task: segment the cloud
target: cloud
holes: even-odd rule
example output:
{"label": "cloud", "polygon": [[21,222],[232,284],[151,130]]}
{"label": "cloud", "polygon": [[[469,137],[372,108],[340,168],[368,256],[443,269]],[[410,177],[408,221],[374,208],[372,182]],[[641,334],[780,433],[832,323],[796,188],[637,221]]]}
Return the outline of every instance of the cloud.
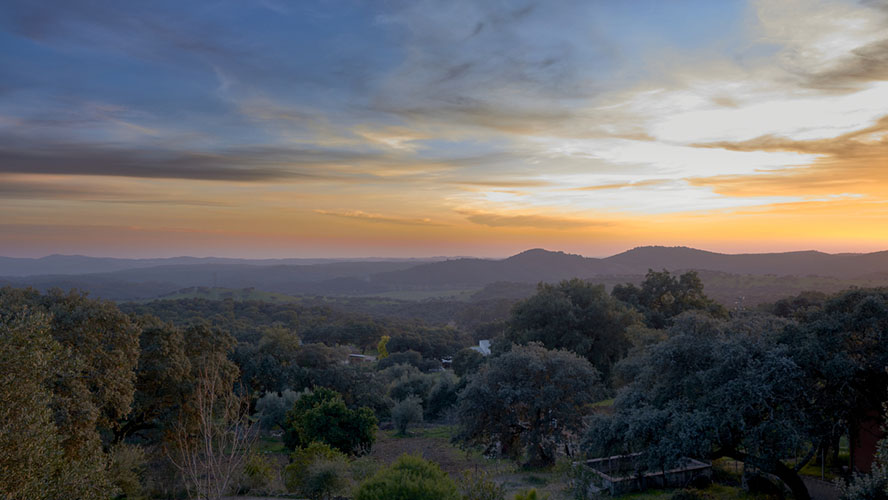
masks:
{"label": "cloud", "polygon": [[527,227],[541,229],[571,229],[598,226],[597,227],[612,225],[607,222],[586,220],[578,218],[569,218],[541,215],[519,215],[478,212],[480,213],[468,213],[466,218],[473,223],[490,227]]}
{"label": "cloud", "polygon": [[446,224],[437,223],[430,219],[426,218],[409,218],[390,216],[365,212],[359,210],[341,211],[332,211],[317,209],[312,211],[320,215],[377,223],[392,224],[414,226],[436,226],[440,227],[447,226]]}
{"label": "cloud", "polygon": [[394,71],[378,80],[372,104],[373,109],[423,123],[446,123],[485,128],[507,133],[532,133],[562,125],[574,116],[579,102],[600,92],[604,81],[599,70],[613,62],[613,49],[587,20],[594,17],[594,6],[585,2],[539,3],[534,2],[502,3],[428,0],[402,3],[379,17],[381,23],[403,29],[405,38],[406,58]]}
{"label": "cloud", "polygon": [[407,177],[502,160],[500,154],[444,158],[422,158],[403,154],[343,149],[271,146],[240,147],[211,151],[173,150],[160,147],[125,147],[105,144],[85,143],[43,143],[6,137],[0,141],[0,173],[90,175],[146,178],[244,182],[283,181],[324,181],[339,182],[378,181],[393,182],[396,177]]}
{"label": "cloud", "polygon": [[579,191],[594,191],[618,189],[641,188],[665,185],[675,182],[674,180],[670,179],[647,179],[649,180],[629,181],[631,182],[603,184],[572,188],[572,190]]}
{"label": "cloud", "polygon": [[888,163],[888,115],[869,126],[828,139],[798,140],[771,135],[767,135],[744,141],[723,141],[698,144],[698,147],[724,149],[734,151],[766,151],[795,152],[816,155],[816,159],[808,165],[776,172],[757,172],[750,175],[726,175],[689,178],[689,183],[696,186],[707,186],[726,196],[799,195],[820,196],[856,194],[861,193],[879,197],[888,196],[888,171],[884,168]]}

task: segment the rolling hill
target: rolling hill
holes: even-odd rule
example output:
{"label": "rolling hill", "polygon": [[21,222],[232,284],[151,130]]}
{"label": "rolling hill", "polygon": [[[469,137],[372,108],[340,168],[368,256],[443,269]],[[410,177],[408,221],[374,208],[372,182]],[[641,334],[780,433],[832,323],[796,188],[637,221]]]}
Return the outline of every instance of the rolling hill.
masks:
{"label": "rolling hill", "polygon": [[[806,282],[814,288],[841,288],[843,283],[875,285],[888,284],[888,252],[861,254],[829,254],[815,251],[754,254],[724,254],[683,247],[652,247],[637,248],[606,258],[592,258],[540,249],[532,249],[504,259],[462,258],[429,262],[413,260],[381,261],[328,261],[294,264],[292,260],[272,260],[202,259],[190,258],[134,260],[55,256],[41,259],[0,259],[0,270],[5,270],[6,277],[0,279],[0,285],[31,286],[41,289],[57,287],[83,289],[97,296],[118,300],[141,300],[171,294],[188,287],[253,288],[260,291],[294,295],[363,295],[422,292],[422,296],[435,296],[429,292],[452,290],[479,290],[493,283],[535,284],[573,278],[593,279],[610,284],[623,281],[638,281],[649,269],[674,271],[696,270],[718,282],[731,285],[720,299],[729,300],[728,295],[743,295],[745,283],[767,291],[771,297],[782,281],[792,291]],[[95,267],[126,267],[105,272],[70,274],[75,263],[81,271]],[[724,276],[749,276],[766,277],[758,280],[728,278]],[[780,276],[809,277],[807,281],[798,279],[790,280]],[[48,273],[61,268],[69,273]],[[28,261],[16,268],[15,262]]]}

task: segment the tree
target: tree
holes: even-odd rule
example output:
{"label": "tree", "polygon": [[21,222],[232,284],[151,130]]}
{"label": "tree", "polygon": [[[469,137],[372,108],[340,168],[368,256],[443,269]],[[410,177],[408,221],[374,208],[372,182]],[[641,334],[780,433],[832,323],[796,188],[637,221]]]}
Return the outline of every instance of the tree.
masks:
{"label": "tree", "polygon": [[6,318],[0,318],[0,476],[1,494],[6,498],[50,499],[72,497],[88,499],[107,498],[107,492],[110,487],[105,471],[106,461],[96,436],[78,449],[66,451],[63,446],[64,439],[53,419],[51,406],[52,394],[48,387],[64,368],[62,348],[49,334],[49,318],[43,313],[34,313],[23,309],[16,316],[5,310]]}
{"label": "tree", "polygon": [[410,424],[422,422],[423,414],[423,410],[420,397],[411,395],[396,403],[392,411],[392,420],[397,430],[400,435],[405,435]]}
{"label": "tree", "polygon": [[442,372],[433,386],[427,400],[426,409],[426,415],[431,419],[435,419],[444,416],[446,412],[455,406],[458,400],[458,390],[457,381],[453,375],[447,372]]}
{"label": "tree", "polygon": [[677,323],[667,340],[652,346],[645,353],[632,382],[620,392],[615,402],[613,415],[594,415],[583,446],[590,455],[595,456],[643,452],[638,467],[644,470],[662,470],[676,464],[684,457],[711,459],[728,456],[775,475],[790,487],[796,499],[808,499],[808,493],[797,472],[783,463],[782,459],[816,441],[817,420],[811,418],[805,372],[793,360],[791,349],[775,341],[782,330],[776,321],[770,328],[762,328],[764,323],[753,317],[754,329],[743,324],[744,318],[731,323],[713,323],[711,319],[695,317],[706,322],[699,328],[690,322]]}
{"label": "tree", "polygon": [[[16,327],[9,330],[8,349],[21,352],[23,364],[14,363],[5,373],[11,385],[4,385],[17,392],[33,385],[23,383],[25,378],[34,378],[42,388],[29,395],[9,395],[11,405],[34,412],[8,425],[41,426],[46,432],[42,446],[51,456],[33,455],[46,462],[47,469],[53,476],[35,497],[51,494],[51,486],[56,479],[64,481],[66,494],[83,498],[101,497],[111,489],[108,474],[109,456],[104,450],[103,436],[111,436],[129,410],[133,397],[134,370],[139,353],[138,327],[112,303],[91,300],[84,295],[73,292],[65,294],[55,289],[44,295],[32,289],[13,289],[8,287],[0,289],[0,325],[11,325],[30,316],[42,318],[30,327]],[[37,377],[28,370],[45,363],[47,369]],[[55,446],[60,446],[63,465],[56,469],[54,460],[59,459]],[[16,342],[31,337],[34,343],[20,344]],[[16,376],[24,373],[31,373],[15,383]],[[13,403],[22,397],[29,400]],[[44,419],[49,415],[51,426]]]}
{"label": "tree", "polygon": [[267,393],[257,400],[256,405],[256,412],[259,417],[259,422],[263,429],[269,430],[278,427],[284,429],[286,425],[286,419],[287,411],[292,408],[295,402],[302,394],[288,389],[279,394],[272,392]]}
{"label": "tree", "polygon": [[364,407],[353,410],[347,408],[340,394],[327,388],[319,388],[302,396],[296,401],[287,415],[284,442],[287,447],[294,450],[316,441],[325,443],[347,454],[358,455],[368,452],[374,441],[377,427],[377,420],[371,409]]}
{"label": "tree", "polygon": [[92,300],[76,292],[66,294],[55,289],[43,295],[32,289],[12,289],[7,287],[0,290],[0,316],[28,309],[45,313],[48,319],[50,336],[63,348],[55,366],[62,367],[52,381],[52,413],[67,452],[72,452],[84,446],[91,447],[100,434],[109,433],[116,429],[121,419],[129,413],[134,391],[135,369],[139,354],[139,328],[112,303]]}
{"label": "tree", "polygon": [[452,362],[452,367],[455,374],[462,377],[476,372],[485,361],[485,356],[473,349],[469,348],[463,348],[454,355]]}
{"label": "tree", "polygon": [[382,359],[386,358],[389,354],[387,349],[387,345],[391,338],[391,337],[387,335],[383,335],[378,342],[377,347],[378,359]]}
{"label": "tree", "polygon": [[600,399],[604,392],[598,371],[587,361],[568,351],[550,351],[538,345],[515,346],[511,351],[494,359],[474,377],[459,396],[458,416],[461,426],[460,437],[469,443],[483,445],[490,449],[498,444],[503,453],[517,458],[524,455],[529,465],[549,465],[555,462],[556,449],[582,428],[582,419],[588,412],[588,405]]}
{"label": "tree", "polygon": [[189,497],[199,499],[219,499],[229,490],[250,454],[256,435],[249,417],[249,399],[239,396],[232,391],[233,380],[220,359],[210,357],[199,367],[195,390],[191,395],[190,412],[181,414],[167,456],[184,478]]}
{"label": "tree", "polygon": [[515,305],[508,325],[507,338],[517,344],[537,342],[550,349],[566,349],[586,358],[608,379],[612,365],[625,355],[629,346],[626,336],[626,329],[636,321],[636,315],[606,293],[603,285],[593,285],[578,279],[562,282],[557,285],[540,284],[536,295]]}
{"label": "tree", "polygon": [[459,496],[456,485],[438,465],[416,456],[403,455],[392,465],[379,471],[375,475],[361,483],[355,494],[355,500],[458,500]]}
{"label": "tree", "polygon": [[613,297],[637,309],[644,315],[647,326],[654,328],[664,328],[670,326],[673,318],[686,311],[695,310],[703,311],[717,317],[726,318],[727,312],[724,307],[707,297],[703,292],[703,284],[695,271],[690,271],[676,277],[665,270],[658,272],[649,269],[640,288],[630,283],[615,286],[611,293]]}

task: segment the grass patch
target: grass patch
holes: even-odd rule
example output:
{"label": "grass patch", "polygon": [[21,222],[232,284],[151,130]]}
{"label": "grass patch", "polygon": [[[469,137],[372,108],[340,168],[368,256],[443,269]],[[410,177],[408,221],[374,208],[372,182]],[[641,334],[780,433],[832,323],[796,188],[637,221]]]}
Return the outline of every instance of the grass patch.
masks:
{"label": "grass patch", "polygon": [[256,441],[255,447],[257,452],[265,454],[288,454],[289,451],[284,444],[281,438],[278,438],[270,436],[262,436]]}

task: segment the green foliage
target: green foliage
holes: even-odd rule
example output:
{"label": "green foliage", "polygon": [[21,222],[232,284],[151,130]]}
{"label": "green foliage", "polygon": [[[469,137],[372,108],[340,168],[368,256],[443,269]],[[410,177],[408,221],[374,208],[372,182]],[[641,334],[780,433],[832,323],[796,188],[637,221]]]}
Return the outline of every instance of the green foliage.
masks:
{"label": "green foliage", "polygon": [[100,498],[112,489],[108,476],[109,457],[102,449],[102,436],[111,434],[118,426],[119,420],[129,412],[133,397],[134,370],[139,353],[138,328],[111,303],[94,301],[76,293],[65,294],[54,290],[43,296],[36,291],[4,288],[0,291],[0,371],[3,376],[0,398],[0,474],[11,474],[8,484],[10,490],[21,492],[23,497],[37,498],[65,496],[84,498]]}
{"label": "green foliage", "polygon": [[727,312],[724,307],[707,297],[703,292],[703,284],[695,271],[689,271],[677,277],[673,276],[667,271],[657,272],[649,269],[640,288],[632,284],[616,285],[612,291],[613,297],[637,309],[644,315],[647,326],[658,329],[670,326],[673,318],[686,311],[695,310],[705,312],[717,317],[727,318]]}
{"label": "green foliage", "polygon": [[883,500],[888,499],[888,469],[884,466],[877,464],[869,474],[861,474],[855,473],[849,483],[841,480],[838,483],[840,500]]}
{"label": "green foliage", "polygon": [[266,458],[259,454],[254,452],[249,456],[244,464],[240,487],[238,489],[242,491],[254,493],[266,493],[268,487],[274,479],[275,471],[271,463]]}
{"label": "green foliage", "polygon": [[626,329],[636,321],[636,314],[606,293],[603,285],[593,285],[578,279],[562,282],[557,285],[540,284],[536,295],[515,305],[509,322],[507,338],[518,345],[537,341],[549,349],[566,349],[586,358],[598,369],[607,381],[612,366],[625,355],[630,345],[626,337]]}
{"label": "green foliage", "polygon": [[384,370],[394,366],[405,364],[410,365],[425,373],[441,366],[440,362],[434,359],[424,359],[420,353],[412,350],[391,352],[386,358],[377,361],[377,370]]}
{"label": "green foliage", "polygon": [[538,493],[536,489],[531,489],[522,493],[518,493],[514,496],[514,500],[547,500],[549,495],[542,495]]}
{"label": "green foliage", "polygon": [[476,469],[464,471],[459,484],[461,500],[505,500],[506,493],[504,486],[492,480],[488,472]]}
{"label": "green foliage", "polygon": [[324,443],[314,442],[293,453],[290,464],[285,468],[284,475],[285,485],[288,491],[301,494],[313,499],[326,499],[347,489],[349,472],[347,457],[341,452]]}
{"label": "green foliage", "polygon": [[377,345],[377,355],[378,359],[385,359],[389,354],[387,349],[387,345],[391,338],[391,337],[387,335],[383,335],[380,339]]}
{"label": "green foliage", "polygon": [[259,422],[263,429],[285,428],[287,412],[295,403],[299,398],[301,394],[291,390],[286,389],[279,395],[273,392],[266,393],[256,401],[256,412],[259,418]]}
{"label": "green foliage", "polygon": [[461,377],[474,373],[482,366],[485,361],[485,356],[473,349],[469,348],[463,348],[454,355],[452,363],[452,368],[455,374]]}
{"label": "green foliage", "polygon": [[725,455],[749,462],[758,468],[776,474],[795,490],[804,488],[796,474],[779,461],[806,447],[813,438],[809,408],[810,396],[806,389],[805,374],[793,360],[789,349],[776,343],[774,338],[781,332],[780,323],[772,323],[770,327],[756,317],[740,318],[731,323],[717,323],[705,316],[687,316],[673,327],[668,340],[649,347],[636,363],[638,368],[633,381],[616,398],[614,415],[594,415],[584,445],[591,456],[645,452],[638,467],[659,470],[675,465],[682,457],[714,458]]}
{"label": "green foliage", "polygon": [[517,346],[507,353],[491,360],[488,366],[472,378],[468,386],[460,393],[458,413],[461,429],[459,437],[472,444],[479,444],[490,448],[498,444],[502,453],[517,458],[524,456],[530,465],[550,465],[554,462],[557,448],[583,427],[583,417],[588,413],[590,405],[601,398],[603,391],[598,372],[589,362],[568,351],[550,351],[538,345]]}
{"label": "green foliage", "polygon": [[145,449],[135,444],[119,443],[111,447],[110,454],[111,459],[109,470],[110,479],[116,491],[118,491],[120,496],[129,500],[137,500],[148,497],[143,493],[143,479],[147,463],[147,455]]}
{"label": "green foliage", "polygon": [[356,455],[368,452],[374,441],[377,427],[377,420],[371,409],[364,407],[354,410],[348,409],[339,393],[325,388],[319,388],[300,397],[287,414],[284,442],[287,447],[294,450],[316,441],[323,442],[345,453]]}
{"label": "green foliage", "polygon": [[416,456],[403,455],[392,465],[379,471],[375,475],[361,483],[354,496],[355,500],[456,500],[460,499],[455,483],[442,471],[438,465]]}
{"label": "green foliage", "polygon": [[187,398],[193,383],[191,360],[187,356],[185,348],[185,338],[182,330],[151,317],[138,318],[138,323],[141,327],[140,341],[140,355],[136,371],[135,393],[131,412],[119,433],[120,436],[127,436],[136,432],[156,429],[161,431],[150,437],[152,441],[159,441],[161,433],[176,421],[181,402]]}
{"label": "green foliage", "polygon": [[411,395],[396,403],[392,410],[392,420],[397,430],[400,435],[405,435],[410,424],[422,422],[423,416],[423,411],[420,398],[416,396]]}
{"label": "green foliage", "polygon": [[10,498],[49,499],[73,496],[84,498],[102,498],[103,488],[109,487],[104,471],[102,455],[95,438],[73,450],[65,450],[63,446],[64,439],[53,419],[51,406],[52,396],[50,382],[64,370],[62,348],[49,334],[49,320],[45,314],[31,312],[23,307],[16,316],[6,308],[0,317],[0,480],[4,496]]}
{"label": "green foliage", "polygon": [[344,460],[327,460],[323,459],[315,462],[310,465],[306,474],[306,478],[302,488],[302,493],[311,499],[324,500],[328,500],[348,490],[350,483],[348,475],[349,471],[348,463]]}
{"label": "green foliage", "polygon": [[[840,492],[839,500],[883,500],[888,499],[888,436],[879,441],[872,470],[866,474],[854,473],[850,481],[840,479],[836,482]],[[883,407],[885,416],[882,427],[883,432],[888,431],[888,402]]]}
{"label": "green foliage", "polygon": [[426,407],[426,414],[428,418],[435,419],[442,416],[449,410],[455,406],[458,400],[458,389],[457,382],[452,374],[446,372],[442,372],[435,382],[428,397]]}
{"label": "green foliage", "polygon": [[424,405],[435,382],[432,376],[419,373],[411,373],[403,375],[391,383],[389,390],[389,396],[396,401],[402,400],[409,396],[416,396]]}
{"label": "green foliage", "polygon": [[446,356],[451,356],[462,347],[471,343],[469,337],[462,332],[450,327],[418,327],[394,334],[386,346],[390,353],[409,351],[419,352],[423,358],[437,360]]}

